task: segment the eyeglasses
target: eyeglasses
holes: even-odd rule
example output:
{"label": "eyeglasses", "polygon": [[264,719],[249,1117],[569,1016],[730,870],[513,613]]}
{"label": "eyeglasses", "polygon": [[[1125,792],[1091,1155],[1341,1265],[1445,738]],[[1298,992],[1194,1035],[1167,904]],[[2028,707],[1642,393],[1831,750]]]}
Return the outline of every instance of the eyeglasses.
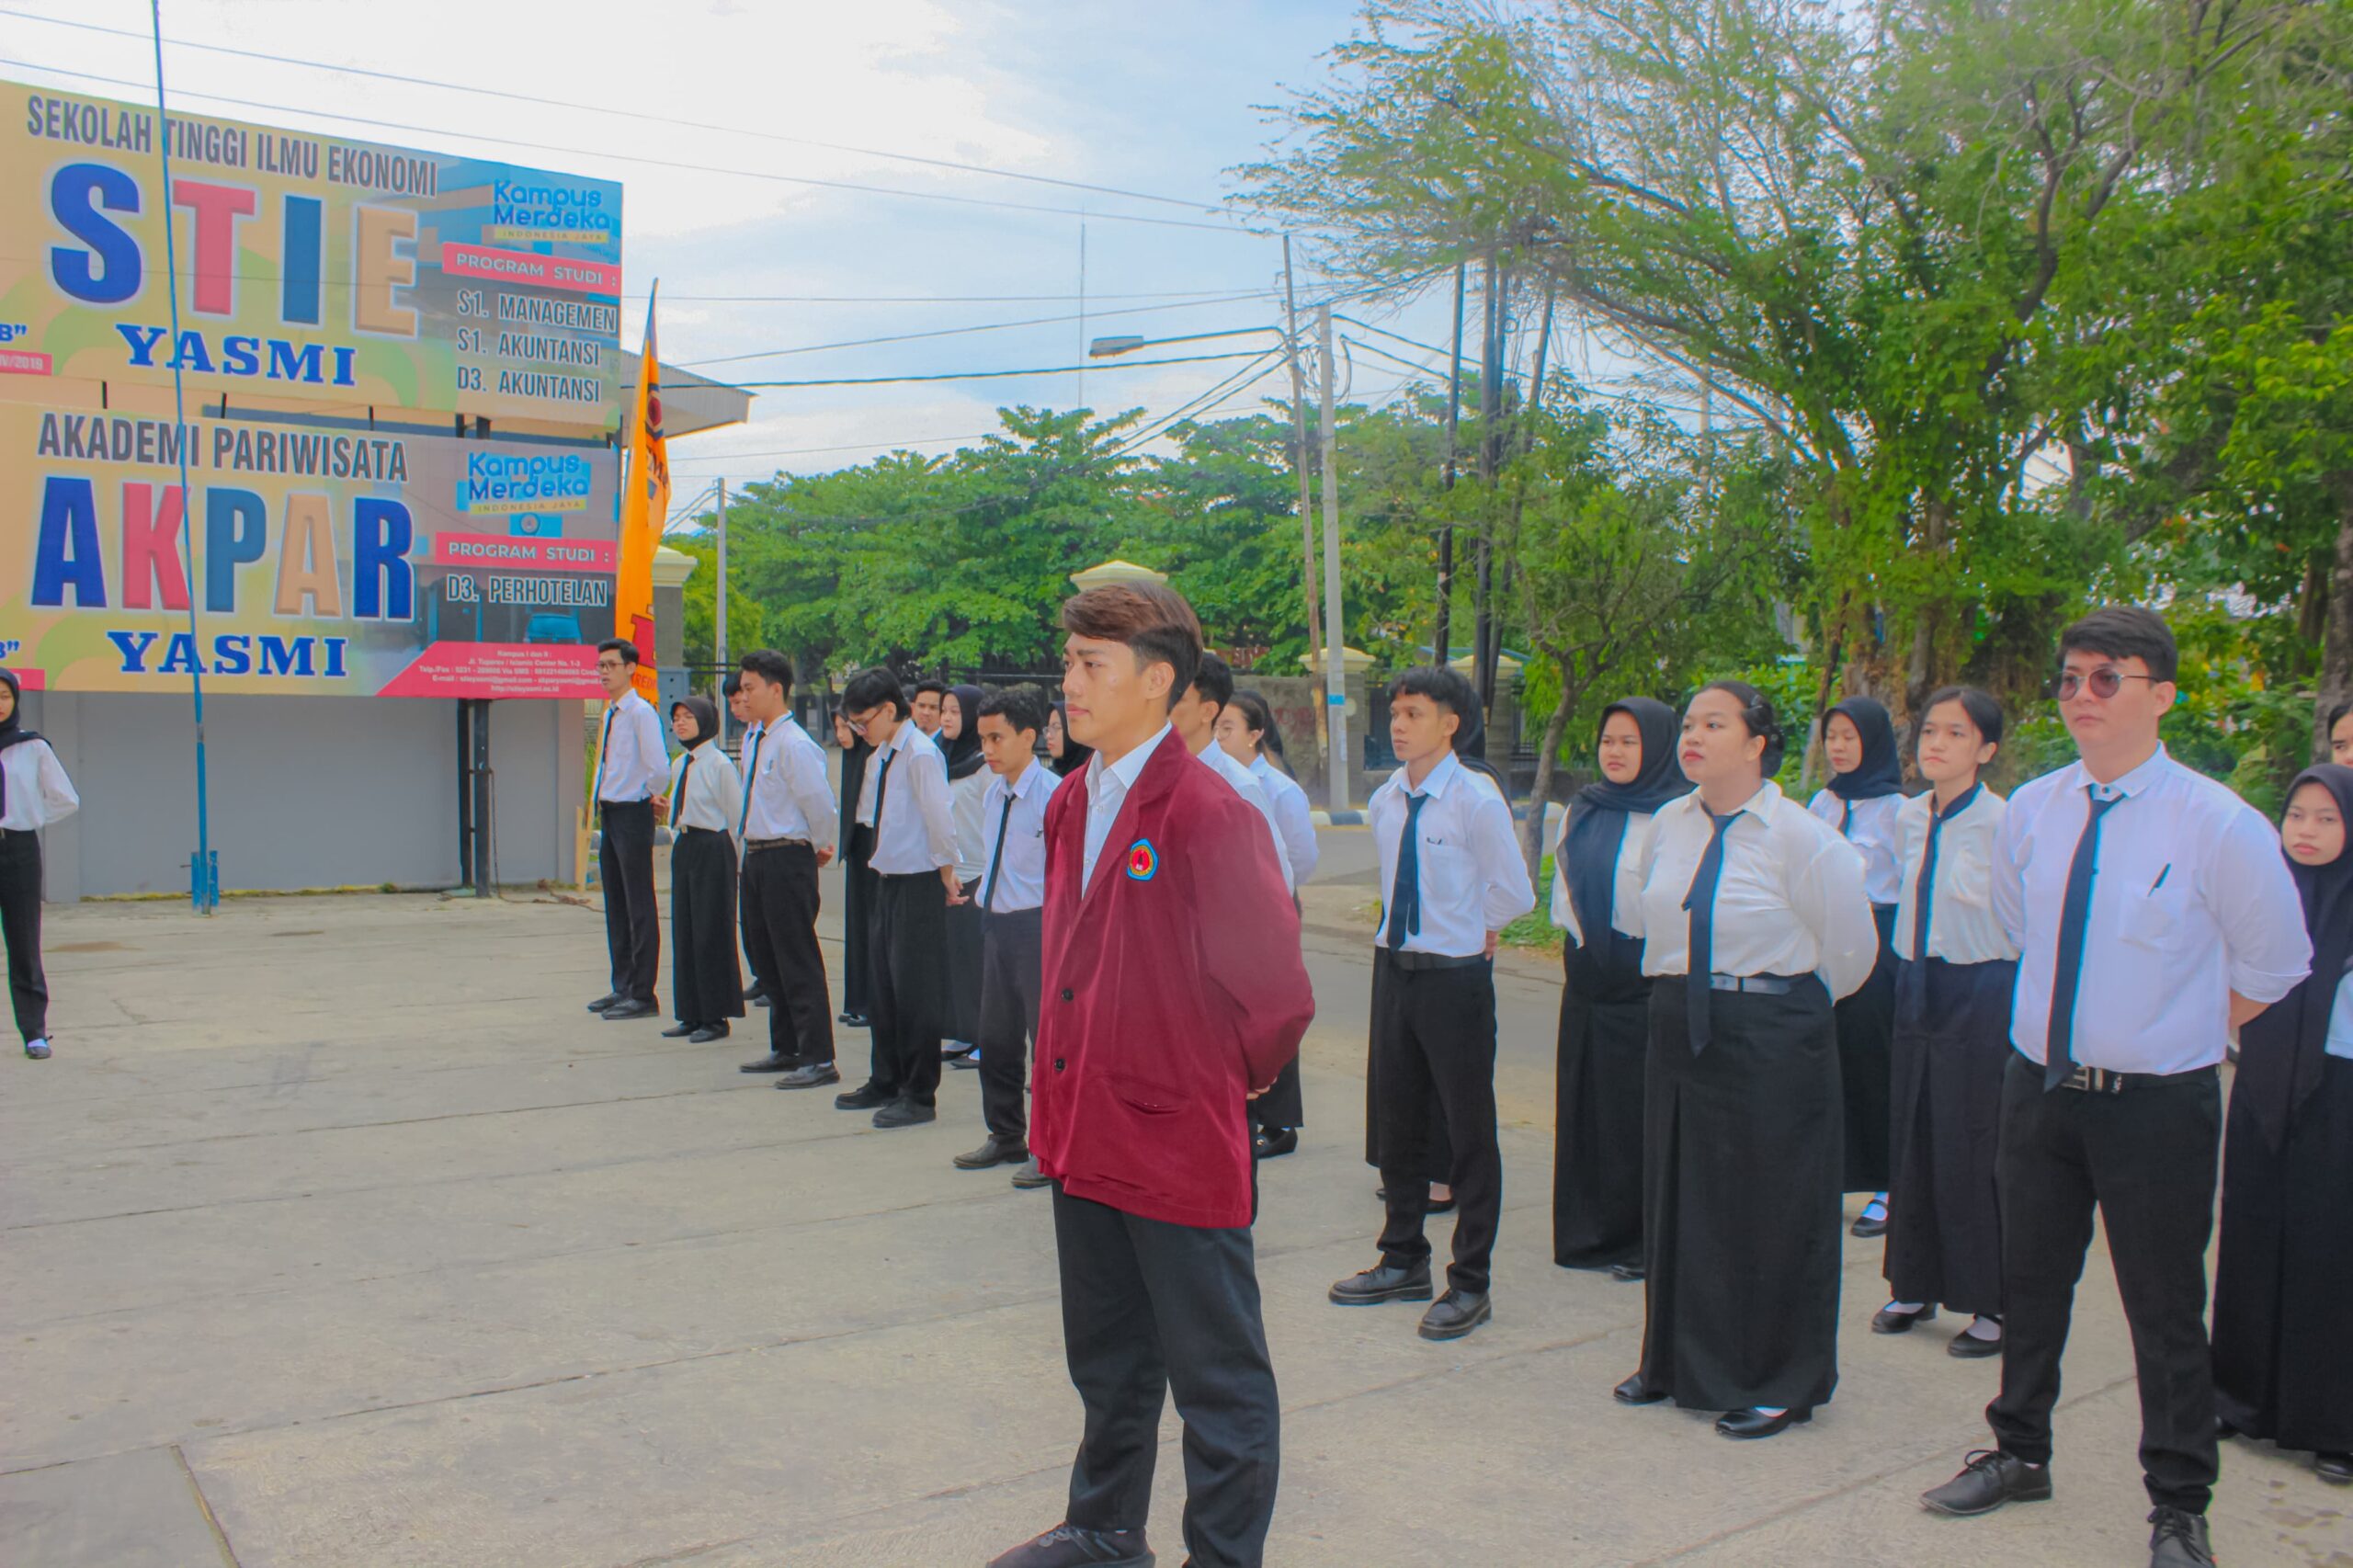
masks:
{"label": "eyeglasses", "polygon": [[2056,678],[2054,687],[2057,698],[2062,700],[2073,699],[2087,684],[2094,698],[2104,700],[2116,698],[2126,679],[2138,679],[2154,682],[2157,678],[2152,675],[2133,674],[2120,671],[2111,666],[2100,666],[2086,676],[2074,672],[2063,673]]}

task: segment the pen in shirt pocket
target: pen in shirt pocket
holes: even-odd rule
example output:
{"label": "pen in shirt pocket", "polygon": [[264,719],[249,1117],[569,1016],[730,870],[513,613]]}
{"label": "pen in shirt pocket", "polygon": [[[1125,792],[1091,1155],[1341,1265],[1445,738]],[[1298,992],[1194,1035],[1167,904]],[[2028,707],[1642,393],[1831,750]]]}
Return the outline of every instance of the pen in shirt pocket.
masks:
{"label": "pen in shirt pocket", "polygon": [[2170,871],[2170,861],[2162,868],[2158,877],[2153,884],[2150,892],[2152,896],[2162,888]]}

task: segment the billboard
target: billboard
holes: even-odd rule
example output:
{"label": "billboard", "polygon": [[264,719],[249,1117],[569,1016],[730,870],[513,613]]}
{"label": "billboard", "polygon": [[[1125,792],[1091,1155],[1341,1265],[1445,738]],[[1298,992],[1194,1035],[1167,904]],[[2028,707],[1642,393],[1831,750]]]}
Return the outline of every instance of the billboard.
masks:
{"label": "billboard", "polygon": [[[614,428],[618,421],[621,191],[617,184],[495,163],[176,114],[166,125],[148,108],[17,85],[6,95],[21,110],[0,123],[0,207],[10,240],[0,250],[0,396],[38,396],[5,383],[24,377],[169,385],[175,365],[212,396],[243,392],[356,408],[372,406]],[[178,335],[172,333],[164,214],[173,211],[180,277]],[[166,199],[158,156],[169,137],[173,187]]]}

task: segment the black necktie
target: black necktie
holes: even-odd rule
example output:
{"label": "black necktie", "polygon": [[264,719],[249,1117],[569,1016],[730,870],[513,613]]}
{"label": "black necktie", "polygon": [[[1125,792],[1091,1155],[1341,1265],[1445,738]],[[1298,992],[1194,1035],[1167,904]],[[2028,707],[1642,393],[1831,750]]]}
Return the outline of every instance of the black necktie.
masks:
{"label": "black necktie", "polygon": [[1409,792],[1407,813],[1400,839],[1396,869],[1391,892],[1385,945],[1392,951],[1401,951],[1408,936],[1419,933],[1418,851],[1417,820],[1428,796]]}
{"label": "black necktie", "polygon": [[2086,784],[2088,816],[2075,851],[2065,888],[2055,958],[2046,1051],[2045,1090],[2054,1088],[2073,1073],[2072,1037],[2097,864],[2101,818],[2125,797],[2097,798]]}
{"label": "black necktie", "polygon": [[1839,830],[1842,837],[1850,838],[1854,809],[1854,803],[1852,798],[1843,798],[1842,812]]}
{"label": "black necktie", "polygon": [[1915,919],[1910,963],[1902,972],[1899,987],[1899,1014],[1909,1019],[1916,1019],[1926,1008],[1926,964],[1933,915],[1934,880],[1938,862],[1941,828],[1949,820],[1965,811],[1974,800],[1982,785],[1972,784],[1949,809],[1939,810],[1931,802],[1929,828],[1921,866],[1915,886]]}
{"label": "black necktie", "polygon": [[889,767],[895,754],[887,750],[881,756],[876,778],[876,802],[872,828],[874,842],[870,850],[870,858],[872,851],[880,848]]}
{"label": "black necktie", "polygon": [[743,802],[739,818],[738,837],[743,836],[747,832],[749,810],[752,799],[759,752],[765,738],[765,729],[754,734],[748,762],[745,772]]}
{"label": "black necktie", "polygon": [[608,710],[607,721],[600,739],[596,785],[596,800],[602,804],[601,789],[612,730],[618,709],[617,704]]}
{"label": "black necktie", "polygon": [[1014,804],[1014,797],[1008,793],[1002,809],[995,845],[984,880],[980,906],[983,913],[990,913],[1003,857],[1010,813]]}
{"label": "black necktie", "polygon": [[673,797],[672,820],[674,827],[682,828],[686,825],[683,819],[687,802],[687,788],[694,756],[693,748],[689,747],[682,753],[682,761],[677,782]]}
{"label": "black necktie", "polygon": [[1725,835],[1739,812],[1711,817],[1714,832],[1696,869],[1684,905],[1688,915],[1687,1031],[1694,1055],[1705,1050],[1710,1039],[1712,963],[1712,930],[1713,906],[1723,867]]}

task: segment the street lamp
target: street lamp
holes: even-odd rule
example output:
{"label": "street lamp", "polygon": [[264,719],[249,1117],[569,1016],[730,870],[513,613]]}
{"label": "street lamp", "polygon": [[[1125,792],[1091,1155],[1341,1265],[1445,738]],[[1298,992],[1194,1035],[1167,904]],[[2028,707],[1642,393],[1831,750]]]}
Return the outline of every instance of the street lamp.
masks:
{"label": "street lamp", "polygon": [[1116,335],[1092,339],[1088,348],[1088,358],[1108,358],[1145,348],[1269,333],[1289,338],[1280,327],[1265,325],[1155,339],[1148,339],[1139,335]]}

